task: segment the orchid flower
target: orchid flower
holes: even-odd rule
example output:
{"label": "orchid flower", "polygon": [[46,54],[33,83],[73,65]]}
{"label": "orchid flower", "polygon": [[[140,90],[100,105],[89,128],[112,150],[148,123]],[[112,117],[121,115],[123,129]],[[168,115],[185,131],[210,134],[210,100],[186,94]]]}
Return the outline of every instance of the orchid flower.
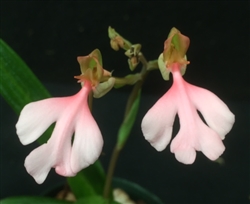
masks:
{"label": "orchid flower", "polygon": [[[186,164],[192,164],[196,157],[196,151],[202,151],[205,156],[211,160],[215,160],[224,152],[225,148],[222,141],[227,133],[230,131],[234,123],[234,116],[226,105],[215,95],[211,92],[207,90],[190,84],[183,79],[182,76],[185,72],[188,62],[185,55],[189,45],[189,38],[183,35],[175,28],[173,28],[170,33],[168,38],[165,42],[163,51],[158,60],[159,67],[163,77],[165,80],[169,80],[169,74],[171,71],[173,78],[173,82],[172,86],[155,104],[147,113],[142,120],[142,129],[144,136],[157,151],[163,151],[169,143],[171,139],[172,132],[175,115],[178,114],[180,125],[180,130],[172,142],[170,148],[171,152],[175,154],[176,159],[180,162]],[[197,110],[202,114],[206,122],[206,124],[202,121],[198,114]]]}
{"label": "orchid flower", "polygon": [[39,184],[43,183],[47,176],[51,168],[55,168],[56,173],[63,176],[75,176],[77,172],[95,162],[98,158],[101,152],[103,145],[103,141],[101,133],[98,126],[93,117],[89,109],[87,100],[89,95],[92,90],[99,97],[105,94],[114,84],[114,79],[110,78],[107,81],[100,83],[105,77],[105,75],[108,75],[101,65],[101,56],[99,50],[94,50],[90,55],[83,57],[77,57],[81,67],[82,75],[77,77],[82,84],[81,90],[76,94],[72,96],[66,97],[45,99],[40,101],[30,103],[25,106],[21,112],[19,119],[16,125],[17,134],[22,144],[26,145],[31,143],[38,139],[42,134],[52,123],[56,122],[54,130],[49,140],[44,144],[32,151],[25,159],[25,166],[27,171],[35,180]]}

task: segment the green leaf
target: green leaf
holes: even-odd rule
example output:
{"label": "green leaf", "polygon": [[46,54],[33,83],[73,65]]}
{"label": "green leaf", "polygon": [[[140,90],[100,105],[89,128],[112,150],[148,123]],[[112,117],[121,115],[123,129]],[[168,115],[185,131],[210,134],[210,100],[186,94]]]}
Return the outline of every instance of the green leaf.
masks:
{"label": "green leaf", "polygon": [[105,199],[101,196],[92,196],[86,197],[79,199],[75,202],[73,202],[62,200],[55,199],[47,197],[23,196],[19,196],[17,197],[12,197],[4,199],[0,201],[1,204],[119,204],[118,202],[112,201]]}
{"label": "green leaf", "polygon": [[75,177],[70,177],[67,179],[71,189],[76,197],[77,198],[81,198],[87,196],[89,196],[102,195],[104,186],[105,178],[105,174],[100,162],[98,161],[92,165],[85,169],[84,169],[78,173]]}
{"label": "green leaf", "polygon": [[140,89],[132,105],[127,114],[125,119],[121,125],[119,129],[118,134],[117,147],[121,149],[125,143],[130,134],[132,128],[137,115],[138,110],[140,102],[140,99],[141,91]]}
{"label": "green leaf", "polygon": [[[24,106],[30,102],[40,100],[45,98],[49,98],[50,96],[49,92],[44,87],[34,74],[20,57],[0,38],[0,69],[1,77],[0,92],[3,97],[16,113],[19,114]],[[41,144],[42,143],[46,142],[50,136],[53,128],[49,128],[38,140]]]}
{"label": "green leaf", "polygon": [[29,102],[39,100],[50,97],[49,93],[42,85],[37,78],[20,57],[0,38],[0,60],[1,80],[1,84],[0,88],[1,94],[5,99],[11,106],[16,113],[19,113],[24,106]]}
{"label": "green leaf", "polygon": [[0,201],[1,204],[69,204],[73,202],[58,200],[52,198],[44,197],[26,196],[21,196],[19,197],[12,197],[4,199]]}
{"label": "green leaf", "polygon": [[113,187],[116,188],[120,188],[126,192],[130,197],[131,199],[135,201],[140,200],[142,204],[143,203],[158,204],[163,204],[163,202],[155,195],[151,192],[145,189],[139,185],[130,181],[124,179],[118,178],[114,178],[113,181]]}
{"label": "green leaf", "polygon": [[114,201],[110,201],[106,199],[105,199],[101,196],[90,196],[92,197],[87,197],[79,199],[73,204],[119,204],[119,203]]}

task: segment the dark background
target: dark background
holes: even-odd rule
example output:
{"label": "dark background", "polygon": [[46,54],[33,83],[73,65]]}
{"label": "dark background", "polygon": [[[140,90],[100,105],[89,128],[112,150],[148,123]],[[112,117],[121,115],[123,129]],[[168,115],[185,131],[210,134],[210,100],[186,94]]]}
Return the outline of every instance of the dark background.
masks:
{"label": "dark background", "polygon": [[[47,1],[40,2],[36,1],[1,1],[1,38],[7,42],[24,60],[38,77],[54,96],[65,96],[75,94],[80,88],[73,76],[79,75],[79,66],[75,57],[87,55],[96,48],[100,49],[103,56],[104,68],[110,71],[116,76],[123,76],[130,73],[127,64],[127,60],[122,51],[116,52],[110,48],[107,30],[109,25],[115,28],[119,33],[132,42],[142,44],[142,51],[148,60],[157,58],[163,49],[163,44],[170,30],[174,26],[191,39],[191,43],[187,55],[191,62],[184,77],[190,83],[209,89],[221,98],[236,116],[236,122],[232,130],[226,137],[224,143],[227,149],[222,156],[226,162],[223,166],[208,160],[202,153],[198,153],[196,161],[193,165],[183,165],[176,161],[168,146],[163,152],[156,152],[143,137],[140,128],[141,121],[146,112],[170,86],[172,82],[165,82],[162,78],[159,71],[152,72],[145,83],[143,90],[143,95],[137,121],[127,144],[122,152],[114,175],[136,182],[156,194],[166,203],[248,203],[250,194],[249,187],[249,112],[249,97],[250,93],[249,84],[249,1],[217,1],[209,2],[181,1],[171,2],[159,1],[107,2],[63,1],[59,2]],[[38,195],[51,186],[64,179],[51,171],[46,181],[41,185],[36,184],[31,176],[27,174],[23,165],[24,159],[38,144],[22,146],[16,135],[14,127],[18,117],[1,97],[1,198],[17,195]],[[93,114],[102,131],[105,143],[100,160],[106,170],[114,144],[119,125],[122,121],[124,107],[131,87],[126,87],[118,90],[113,90],[103,98],[94,101],[94,110]],[[174,134],[179,130],[176,124]]]}

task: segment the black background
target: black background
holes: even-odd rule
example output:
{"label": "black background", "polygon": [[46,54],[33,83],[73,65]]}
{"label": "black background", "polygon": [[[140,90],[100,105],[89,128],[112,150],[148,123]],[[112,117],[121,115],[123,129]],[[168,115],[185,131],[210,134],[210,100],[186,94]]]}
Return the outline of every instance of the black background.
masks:
{"label": "black background", "polygon": [[[127,64],[127,60],[122,51],[116,52],[110,48],[107,30],[109,25],[113,27],[122,35],[133,43],[142,43],[142,51],[148,60],[156,59],[163,50],[163,44],[170,30],[174,26],[180,30],[184,35],[189,36],[191,43],[187,55],[191,63],[188,67],[184,77],[188,82],[210,90],[220,97],[229,107],[236,116],[236,122],[232,130],[226,137],[224,142],[226,149],[223,155],[226,164],[222,166],[208,160],[202,153],[198,153],[195,164],[186,166],[176,161],[168,146],[163,152],[157,152],[144,140],[140,128],[141,121],[146,112],[170,86],[172,82],[165,82],[162,78],[159,71],[152,72],[145,83],[139,114],[131,135],[125,148],[122,152],[114,175],[136,182],[156,194],[166,203],[249,203],[249,114],[249,58],[249,1],[215,1],[211,2],[179,1],[168,2],[164,1],[103,2],[95,1],[90,2],[86,1],[1,1],[1,38],[7,42],[24,60],[43,83],[49,90],[53,96],[65,96],[75,94],[80,88],[73,76],[79,75],[79,66],[75,57],[87,55],[96,48],[100,49],[103,56],[104,68],[110,71],[116,76],[123,76],[130,73]],[[26,172],[22,162],[28,154],[37,144],[22,146],[16,135],[14,127],[18,117],[1,97],[1,198],[17,195],[38,195],[46,189],[63,180],[52,170],[44,184],[38,185]],[[100,159],[106,170],[119,126],[122,120],[124,107],[131,87],[126,87],[118,90],[113,90],[104,97],[94,101],[94,110],[93,114],[103,134],[105,142],[102,155]],[[175,125],[174,135],[178,130],[178,125]]]}

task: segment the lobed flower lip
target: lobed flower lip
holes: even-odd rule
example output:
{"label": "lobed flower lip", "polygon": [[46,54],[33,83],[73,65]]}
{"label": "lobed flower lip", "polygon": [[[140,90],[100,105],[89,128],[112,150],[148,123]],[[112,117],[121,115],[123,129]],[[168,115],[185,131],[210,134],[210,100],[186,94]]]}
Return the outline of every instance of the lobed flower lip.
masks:
{"label": "lobed flower lip", "polygon": [[[196,154],[195,150],[201,151],[211,160],[215,160],[224,152],[225,148],[221,140],[224,139],[225,135],[230,131],[234,123],[235,118],[226,105],[215,95],[209,91],[195,86],[188,83],[182,78],[180,71],[180,64],[176,63],[171,66],[174,81],[172,86],[168,92],[161,98],[155,104],[147,113],[142,120],[142,131],[144,136],[156,150],[161,151],[168,145],[171,139],[173,125],[176,113],[178,114],[180,122],[180,130],[172,142],[170,148],[172,153],[174,153],[177,160],[185,164],[191,164],[195,161]],[[198,109],[205,118],[207,125],[203,123],[197,112]]]}
{"label": "lobed flower lip", "polygon": [[[53,98],[43,100],[31,103],[25,106],[21,113],[18,121],[16,125],[17,134],[22,144],[25,145],[35,141],[52,123],[56,122],[54,130],[50,139],[44,144],[32,151],[25,159],[25,167],[29,174],[40,184],[44,182],[51,168],[55,168],[56,172],[60,175],[65,176],[73,176],[82,169],[85,168],[97,160],[101,152],[103,144],[102,136],[98,126],[92,116],[88,107],[87,100],[88,94],[91,89],[91,85],[89,81],[85,81],[81,90],[75,95],[67,97]],[[74,139],[72,145],[72,139],[74,133]]]}

